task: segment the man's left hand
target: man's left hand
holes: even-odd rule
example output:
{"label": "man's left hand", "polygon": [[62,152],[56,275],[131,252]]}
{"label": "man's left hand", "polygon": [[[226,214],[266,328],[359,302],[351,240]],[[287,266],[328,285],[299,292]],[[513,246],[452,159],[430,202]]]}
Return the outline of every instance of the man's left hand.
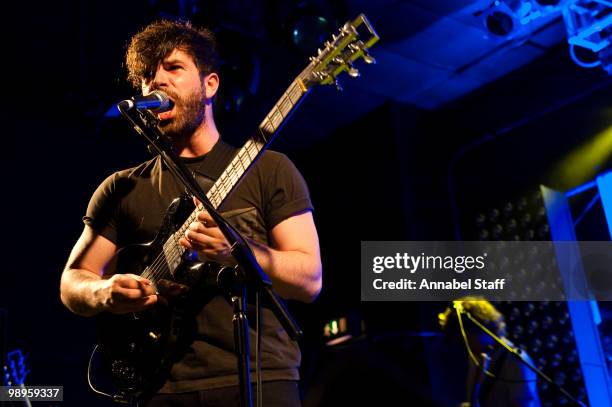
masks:
{"label": "man's left hand", "polygon": [[185,233],[185,237],[181,238],[179,243],[189,249],[197,251],[199,257],[203,260],[213,261],[222,264],[230,265],[236,263],[230,252],[231,246],[215,222],[207,211],[201,211],[197,213],[197,221],[191,223]]}

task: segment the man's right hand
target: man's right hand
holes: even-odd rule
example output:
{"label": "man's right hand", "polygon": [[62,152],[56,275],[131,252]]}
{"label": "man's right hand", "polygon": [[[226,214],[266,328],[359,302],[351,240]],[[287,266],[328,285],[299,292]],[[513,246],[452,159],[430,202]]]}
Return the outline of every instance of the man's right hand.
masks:
{"label": "man's right hand", "polygon": [[103,310],[117,314],[121,314],[141,311],[151,307],[161,299],[150,281],[140,276],[133,274],[116,274],[107,279],[99,280],[100,287],[96,290],[96,295],[100,304],[102,304]]}

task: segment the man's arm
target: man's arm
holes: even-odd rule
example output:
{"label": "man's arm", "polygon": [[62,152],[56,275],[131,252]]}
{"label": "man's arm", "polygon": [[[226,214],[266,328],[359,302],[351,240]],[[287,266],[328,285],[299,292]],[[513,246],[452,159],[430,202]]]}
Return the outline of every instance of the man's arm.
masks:
{"label": "man's arm", "polygon": [[116,245],[104,237],[95,232],[91,227],[85,226],[82,234],[73,248],[61,277],[60,288],[60,297],[65,306],[77,315],[90,316],[106,311],[117,313],[135,312],[152,306],[158,299],[149,281],[139,276],[131,274],[116,274],[107,279],[102,277],[105,267],[113,257],[117,249]]}
{"label": "man's arm", "polygon": [[[283,298],[309,302],[314,301],[321,290],[322,274],[318,237],[312,214],[310,210],[287,218],[278,224],[270,231],[271,247],[250,240],[250,244],[260,265],[272,281],[274,290]],[[187,248],[197,250],[206,258],[223,263],[233,263],[229,244],[208,213],[204,212],[198,212],[198,221],[192,223],[186,233],[186,238],[181,239],[180,243]]]}
{"label": "man's arm", "polygon": [[322,284],[322,269],[317,231],[313,219],[312,212],[308,211],[284,220],[274,227],[270,233],[272,248],[252,241],[251,246],[260,265],[272,280],[274,289],[284,298],[294,299],[304,302],[313,302],[320,292]]}

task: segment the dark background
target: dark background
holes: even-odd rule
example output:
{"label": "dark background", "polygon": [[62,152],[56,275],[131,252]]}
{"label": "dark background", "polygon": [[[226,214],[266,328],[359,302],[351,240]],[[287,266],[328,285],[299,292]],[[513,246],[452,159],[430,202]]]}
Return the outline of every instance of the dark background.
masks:
{"label": "dark background", "polygon": [[[475,215],[543,184],[563,191],[578,185],[556,170],[570,151],[610,127],[612,116],[610,77],[600,70],[586,70],[575,65],[569,58],[564,40],[544,51],[540,57],[461,97],[430,109],[380,96],[372,108],[372,96],[345,83],[349,95],[335,95],[333,88],[315,88],[285,128],[272,148],[286,153],[302,172],[311,189],[324,264],[324,290],[316,303],[306,306],[294,304],[294,309],[307,334],[304,343],[304,393],[307,398],[382,405],[393,400],[414,400],[418,392],[425,400],[433,397],[429,375],[443,374],[427,367],[426,342],[436,340],[436,316],[447,304],[427,303],[361,303],[359,296],[359,244],[368,240],[451,240],[469,237]],[[0,308],[8,309],[8,349],[22,348],[32,369],[28,383],[64,385],[65,405],[106,405],[88,390],[84,373],[95,338],[92,321],[72,315],[59,301],[59,277],[70,250],[82,230],[81,219],[93,190],[108,174],[149,158],[143,144],[120,120],[103,116],[113,104],[136,93],[126,85],[122,58],[128,38],[165,8],[175,11],[171,2],[72,2],[13,3],[14,10],[5,10],[3,73],[2,142],[4,260],[0,290]],[[246,96],[240,106],[232,106],[232,94],[223,94],[216,111],[223,137],[239,146],[306,63],[306,54],[292,47],[274,13],[278,3],[256,2],[262,9],[230,1],[225,8],[211,2],[202,7],[217,16],[213,23],[221,32],[223,17],[231,21],[233,12],[252,22],[254,28],[219,43],[225,56],[243,47],[261,56],[261,75],[257,94]],[[334,352],[322,346],[322,326],[327,320],[356,312],[365,322],[368,339]],[[344,2],[324,3],[340,23],[352,17],[351,8]],[[334,112],[352,109],[357,113],[340,123],[333,120]],[[592,176],[609,168],[607,157],[594,164]],[[368,68],[363,66],[359,89],[368,88]],[[376,389],[375,395],[363,395],[361,385]],[[393,76],[385,86],[394,87]]]}

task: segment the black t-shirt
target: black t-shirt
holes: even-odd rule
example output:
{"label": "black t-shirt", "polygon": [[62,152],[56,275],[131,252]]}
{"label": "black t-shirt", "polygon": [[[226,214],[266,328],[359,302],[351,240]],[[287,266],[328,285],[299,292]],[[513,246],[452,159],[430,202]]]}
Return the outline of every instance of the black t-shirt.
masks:
{"label": "black t-shirt", "polygon": [[[131,244],[148,242],[154,238],[162,223],[163,217],[172,201],[185,191],[157,156],[136,167],[114,173],[99,186],[91,198],[84,221],[98,233],[121,247]],[[296,214],[313,209],[307,187],[300,173],[284,154],[266,150],[236,188],[218,209],[246,236],[269,246],[269,231],[280,222]],[[234,350],[231,306],[224,297],[219,295],[207,302],[197,316],[197,334],[183,358],[173,365],[168,379],[161,392],[183,392],[238,384]],[[297,344],[290,339],[272,312],[264,306],[263,311],[262,366],[264,380],[297,380],[300,354]],[[220,140],[207,155],[182,159],[206,191],[221,173],[235,149]],[[254,370],[254,330],[251,328],[251,366]],[[119,270],[126,274],[130,270]]]}

